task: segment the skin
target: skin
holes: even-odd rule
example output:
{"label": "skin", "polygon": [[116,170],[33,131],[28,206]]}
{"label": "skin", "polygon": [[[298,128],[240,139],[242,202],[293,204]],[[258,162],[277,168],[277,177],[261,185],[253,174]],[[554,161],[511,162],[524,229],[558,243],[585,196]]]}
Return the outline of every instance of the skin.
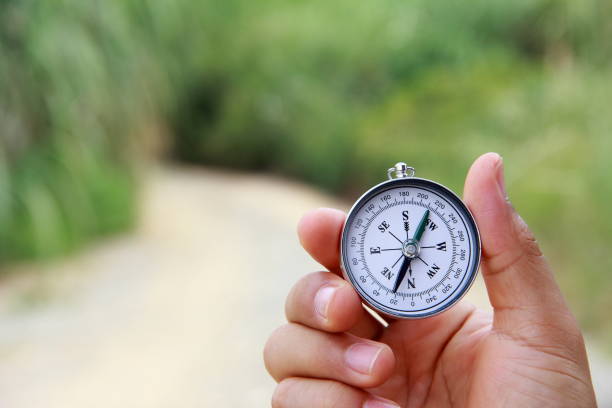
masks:
{"label": "skin", "polygon": [[[279,328],[270,336],[264,351],[265,366],[278,384],[272,399],[272,408],[318,408],[345,407],[349,408],[416,407],[596,407],[595,399],[582,335],[531,232],[509,203],[504,188],[502,159],[498,154],[488,153],[477,159],[470,170],[465,183],[464,200],[472,212],[480,229],[483,248],[482,271],[493,313],[482,311],[464,301],[438,316],[417,320],[394,320],[385,329],[365,312],[358,296],[350,284],[342,279],[339,269],[339,240],[345,214],[337,210],[319,209],[305,215],[298,225],[298,235],[305,250],[330,271],[308,274],[296,284],[287,298],[286,313],[289,323]],[[358,361],[361,371],[352,369]]]}

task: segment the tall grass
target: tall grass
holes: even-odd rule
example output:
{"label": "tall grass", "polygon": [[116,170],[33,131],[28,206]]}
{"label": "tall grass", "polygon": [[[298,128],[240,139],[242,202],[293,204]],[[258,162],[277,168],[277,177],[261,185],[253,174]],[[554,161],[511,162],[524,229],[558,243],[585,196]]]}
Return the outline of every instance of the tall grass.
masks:
{"label": "tall grass", "polygon": [[130,168],[130,140],[148,115],[151,95],[146,86],[153,78],[141,79],[147,60],[139,55],[139,42],[133,42],[129,32],[131,23],[115,5],[107,4],[101,14],[101,5],[94,2],[63,1],[50,3],[8,1],[0,5],[0,261],[55,255],[75,247],[91,237],[123,229],[130,225],[134,214],[134,183]]}

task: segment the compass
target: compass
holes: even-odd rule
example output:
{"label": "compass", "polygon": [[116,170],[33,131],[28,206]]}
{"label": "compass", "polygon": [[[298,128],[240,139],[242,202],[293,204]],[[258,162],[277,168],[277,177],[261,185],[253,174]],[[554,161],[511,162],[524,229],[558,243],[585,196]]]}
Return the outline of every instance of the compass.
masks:
{"label": "compass", "polygon": [[342,232],[341,247],[341,263],[344,276],[355,288],[365,303],[377,311],[394,318],[424,318],[440,313],[454,305],[468,290],[476,277],[481,257],[481,247],[478,229],[473,217],[466,206],[457,195],[443,185],[430,180],[414,177],[415,171],[404,163],[398,163],[388,170],[388,180],[373,187],[361,196],[350,210]]}

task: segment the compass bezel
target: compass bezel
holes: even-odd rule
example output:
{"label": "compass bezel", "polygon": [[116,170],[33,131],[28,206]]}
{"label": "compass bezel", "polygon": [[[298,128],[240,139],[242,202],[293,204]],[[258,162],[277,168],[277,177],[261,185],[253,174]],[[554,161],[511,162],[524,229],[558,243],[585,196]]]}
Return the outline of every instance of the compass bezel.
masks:
{"label": "compass bezel", "polygon": [[[473,215],[463,201],[451,190],[445,186],[432,180],[416,177],[403,177],[384,181],[374,186],[361,195],[355,202],[349,212],[342,229],[340,245],[340,264],[342,273],[345,279],[351,283],[364,303],[369,307],[385,316],[397,319],[419,319],[434,316],[448,310],[460,301],[470,289],[476,279],[480,265],[482,248],[479,231]],[[466,272],[463,279],[469,279],[466,283],[456,289],[447,299],[453,297],[450,301],[441,305],[433,306],[431,311],[421,313],[407,312],[403,313],[376,302],[361,286],[350,269],[350,265],[347,252],[345,248],[349,239],[348,228],[352,223],[359,210],[373,197],[387,190],[402,187],[402,186],[427,188],[432,189],[443,196],[456,207],[457,212],[462,212],[461,216],[465,222],[468,235],[473,239],[474,253],[473,263]],[[459,293],[454,293],[459,289]]]}

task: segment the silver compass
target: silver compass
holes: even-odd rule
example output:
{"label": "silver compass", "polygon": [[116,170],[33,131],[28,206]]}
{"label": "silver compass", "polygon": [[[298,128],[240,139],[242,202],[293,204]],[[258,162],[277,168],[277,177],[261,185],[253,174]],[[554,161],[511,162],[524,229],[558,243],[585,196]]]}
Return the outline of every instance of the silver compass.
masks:
{"label": "silver compass", "polygon": [[388,170],[388,180],[373,187],[359,198],[350,211],[343,229],[341,243],[341,264],[345,279],[351,282],[365,303],[377,311],[395,318],[424,318],[440,313],[455,304],[468,290],[476,277],[480,262],[481,250],[478,228],[469,210],[457,195],[441,184],[425,179],[414,177],[414,169],[403,163],[399,163]]}

